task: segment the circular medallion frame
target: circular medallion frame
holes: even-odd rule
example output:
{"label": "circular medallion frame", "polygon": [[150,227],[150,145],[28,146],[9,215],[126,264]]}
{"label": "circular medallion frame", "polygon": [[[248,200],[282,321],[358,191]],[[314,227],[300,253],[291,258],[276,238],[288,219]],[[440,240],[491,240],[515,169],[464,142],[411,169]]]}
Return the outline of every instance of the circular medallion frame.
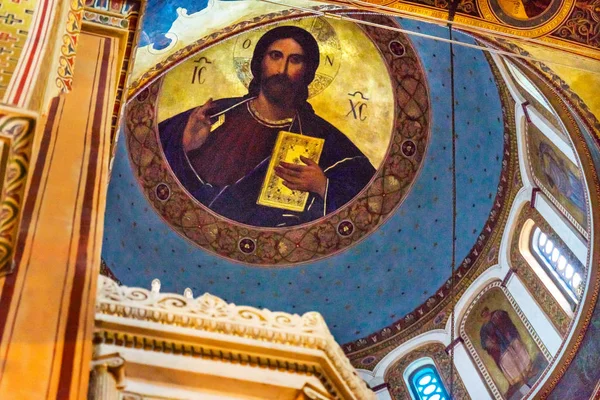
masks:
{"label": "circular medallion frame", "polygon": [[[158,133],[157,105],[163,78],[158,78],[129,102],[126,111],[126,141],[132,166],[143,191],[157,213],[178,233],[199,247],[233,261],[260,266],[287,266],[310,262],[331,256],[352,246],[377,229],[394,211],[406,197],[421,168],[430,135],[430,104],[425,72],[414,47],[406,35],[393,31],[372,26],[359,26],[376,46],[387,66],[394,92],[395,112],[392,138],[385,158],[369,184],[349,202],[335,211],[317,220],[301,225],[283,228],[264,228],[245,225],[216,214],[192,197],[180,183],[168,164],[163,153]],[[371,15],[353,14],[353,17],[388,26],[398,27],[393,18]],[[405,49],[402,58],[392,53],[389,46],[390,42],[400,42]],[[170,188],[168,199],[158,198],[156,188],[160,183]],[[181,62],[199,53],[195,50],[192,54],[179,54]],[[408,141],[414,145],[408,156],[404,144]],[[231,31],[222,31],[223,40],[231,38]]]}
{"label": "circular medallion frame", "polygon": [[[533,37],[541,36],[550,32],[559,26],[568,16],[575,3],[575,0],[551,0],[545,9],[538,14],[529,17],[526,15],[525,6],[521,0],[486,0],[477,3],[481,12],[486,20],[495,21],[506,24],[511,27],[521,30],[531,31]],[[513,5],[513,10],[508,9],[509,5]],[[501,4],[501,2],[509,3],[511,1],[513,2],[509,4]]]}

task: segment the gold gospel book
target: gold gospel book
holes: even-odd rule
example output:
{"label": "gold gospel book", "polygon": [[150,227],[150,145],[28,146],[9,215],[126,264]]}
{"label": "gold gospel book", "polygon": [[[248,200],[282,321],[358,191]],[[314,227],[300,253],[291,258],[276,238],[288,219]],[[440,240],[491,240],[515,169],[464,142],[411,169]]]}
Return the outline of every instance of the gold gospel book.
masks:
{"label": "gold gospel book", "polygon": [[278,136],[260,193],[257,204],[265,206],[300,212],[304,211],[309,194],[308,192],[290,189],[283,185],[283,180],[275,174],[274,168],[282,162],[305,165],[300,159],[301,155],[318,163],[320,158],[324,143],[324,139],[307,136],[285,131],[280,131]]}

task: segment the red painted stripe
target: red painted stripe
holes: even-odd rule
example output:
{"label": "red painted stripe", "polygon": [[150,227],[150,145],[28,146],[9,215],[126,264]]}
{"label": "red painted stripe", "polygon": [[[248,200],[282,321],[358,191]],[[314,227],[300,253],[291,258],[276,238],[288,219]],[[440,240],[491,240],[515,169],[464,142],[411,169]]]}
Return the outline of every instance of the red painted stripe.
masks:
{"label": "red painted stripe", "polygon": [[[54,376],[54,360],[56,359],[58,343],[60,342],[60,326],[63,320],[63,314],[64,310],[62,302],[60,303],[58,311],[58,316],[56,324],[51,366],[49,374],[50,378],[48,382],[46,398],[50,398],[50,393],[51,387],[50,383]],[[83,153],[87,147],[88,139],[89,135],[87,133],[90,127],[90,123],[93,123],[93,117],[91,109],[92,100],[91,99],[86,113],[87,117],[84,133],[82,152]],[[101,69],[100,55],[102,51],[102,43],[99,44],[96,50],[96,63],[92,82],[96,82],[100,67]],[[68,280],[71,275],[66,272],[61,286],[61,298],[64,298]],[[69,245],[67,254],[71,254],[74,241],[75,230],[72,229],[68,240]],[[82,179],[79,179],[77,185],[76,198],[80,197],[82,186]],[[71,221],[71,226],[74,227],[76,223],[76,211],[74,207],[73,209]],[[79,169],[81,178],[84,167],[84,158],[82,155]],[[66,271],[71,271],[71,260],[68,260],[66,267]]]}
{"label": "red painted stripe", "polygon": [[[110,155],[111,147],[110,145],[113,141],[112,133],[113,129],[112,125],[106,126],[101,139],[106,140],[107,134],[109,145],[104,144],[98,161],[101,167],[100,172],[101,176],[106,173],[105,168],[108,165],[103,162]],[[103,226],[99,228],[99,224],[94,224],[93,240],[96,242],[93,248],[94,256],[96,253],[96,249],[102,247],[102,237],[98,238],[98,230],[102,231]],[[82,382],[84,374],[89,377],[89,364],[85,367],[86,360],[81,356],[79,366],[79,371],[78,382]],[[107,86],[108,88],[113,89],[113,74],[109,72],[116,70],[117,57],[111,57]],[[93,277],[87,280],[87,289],[88,293],[92,293],[92,287],[95,287],[97,279]],[[101,196],[96,196],[95,211],[104,213],[105,207],[101,211],[102,200]],[[85,324],[83,327],[83,337],[87,336],[89,330],[93,330],[93,323],[89,325]],[[95,301],[89,303],[86,311],[91,312],[94,316],[95,305]],[[114,54],[118,53],[117,44],[111,43]],[[81,396],[78,390],[74,395],[78,398]]]}
{"label": "red painted stripe", "polygon": [[[20,99],[23,94],[23,89],[28,76],[32,66],[32,58],[35,56],[38,45],[41,43],[40,37],[42,32],[43,25],[39,25],[39,27],[36,33],[32,50],[28,54],[30,55],[30,59],[27,63],[20,82],[15,95],[14,100],[15,103],[19,103]],[[43,5],[41,21],[45,21],[47,12],[49,7],[47,1],[42,1]]]}
{"label": "red painted stripe", "polygon": [[[33,66],[31,73],[32,77],[36,72],[36,67],[39,67],[41,59],[43,55],[43,49],[46,48],[47,44],[49,40],[51,26],[51,22],[53,15],[51,11],[48,13],[48,17],[46,23],[42,25],[45,31],[41,34],[43,39],[40,45],[40,50],[37,54],[33,53],[33,57],[31,58],[31,62]],[[31,79],[27,80],[25,77],[25,86],[24,90],[25,94],[29,93],[29,90],[36,81],[36,79]],[[43,0],[50,5],[49,10],[55,9],[56,1],[48,0]],[[26,95],[22,101],[23,104],[26,99]],[[29,53],[29,49],[26,49],[27,53]]]}
{"label": "red painted stripe", "polygon": [[[14,255],[14,271],[5,278],[2,293],[0,299],[0,344],[4,336],[11,302],[14,294],[16,278],[20,268],[26,239],[28,234],[33,217],[33,210],[35,206],[37,195],[41,187],[41,180],[47,156],[52,135],[52,130],[58,111],[61,100],[58,96],[52,99],[48,116],[36,162],[31,178],[31,184],[28,191],[23,209],[21,223]],[[34,227],[32,235],[35,236],[36,227]],[[0,378],[2,375],[0,368]],[[7,357],[1,357],[5,360]]]}
{"label": "red painted stripe", "polygon": [[[90,227],[93,215],[93,203],[98,162],[97,162],[100,139],[102,135],[103,107],[97,103],[92,125],[88,176],[87,176],[82,210],[74,279],[70,298],[68,315],[64,339],[64,344],[57,396],[58,400],[69,398],[74,364],[74,357],[76,348],[82,300],[88,261],[88,245],[90,233]],[[105,85],[109,72],[108,63],[111,52],[112,39],[105,39],[103,52],[102,63],[98,85],[99,90],[96,98],[103,103],[106,93]]]}

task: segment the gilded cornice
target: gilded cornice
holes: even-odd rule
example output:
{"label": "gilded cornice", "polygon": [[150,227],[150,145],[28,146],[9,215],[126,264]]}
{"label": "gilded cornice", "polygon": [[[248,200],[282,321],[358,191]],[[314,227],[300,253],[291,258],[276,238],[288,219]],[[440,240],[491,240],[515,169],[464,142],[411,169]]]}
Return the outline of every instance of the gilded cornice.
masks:
{"label": "gilded cornice", "polygon": [[96,303],[96,327],[94,338],[96,344],[102,343],[168,353],[184,356],[218,359],[224,362],[240,363],[252,366],[273,368],[316,376],[328,390],[331,397],[338,399],[374,399],[375,395],[358,376],[341,349],[334,339],[321,315],[316,312],[309,312],[302,315],[278,312],[246,306],[239,306],[207,293],[197,298],[191,298],[171,293],[160,293],[142,288],[132,288],[118,285],[115,281],[100,275]]}

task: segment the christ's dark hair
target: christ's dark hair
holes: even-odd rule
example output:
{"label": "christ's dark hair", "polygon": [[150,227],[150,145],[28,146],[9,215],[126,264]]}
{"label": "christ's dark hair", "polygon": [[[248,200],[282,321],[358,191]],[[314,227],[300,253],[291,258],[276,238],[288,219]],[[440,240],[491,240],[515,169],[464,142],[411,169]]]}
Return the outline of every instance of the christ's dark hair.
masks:
{"label": "christ's dark hair", "polygon": [[309,32],[301,28],[293,26],[280,26],[270,30],[263,35],[256,44],[250,66],[253,78],[249,86],[249,96],[257,96],[260,91],[262,68],[262,62],[268,48],[275,41],[289,38],[294,40],[303,48],[305,55],[305,63],[306,67],[303,79],[303,84],[299,89],[295,102],[297,106],[302,106],[308,98],[308,85],[314,80],[315,74],[320,62],[320,55],[317,42]]}

